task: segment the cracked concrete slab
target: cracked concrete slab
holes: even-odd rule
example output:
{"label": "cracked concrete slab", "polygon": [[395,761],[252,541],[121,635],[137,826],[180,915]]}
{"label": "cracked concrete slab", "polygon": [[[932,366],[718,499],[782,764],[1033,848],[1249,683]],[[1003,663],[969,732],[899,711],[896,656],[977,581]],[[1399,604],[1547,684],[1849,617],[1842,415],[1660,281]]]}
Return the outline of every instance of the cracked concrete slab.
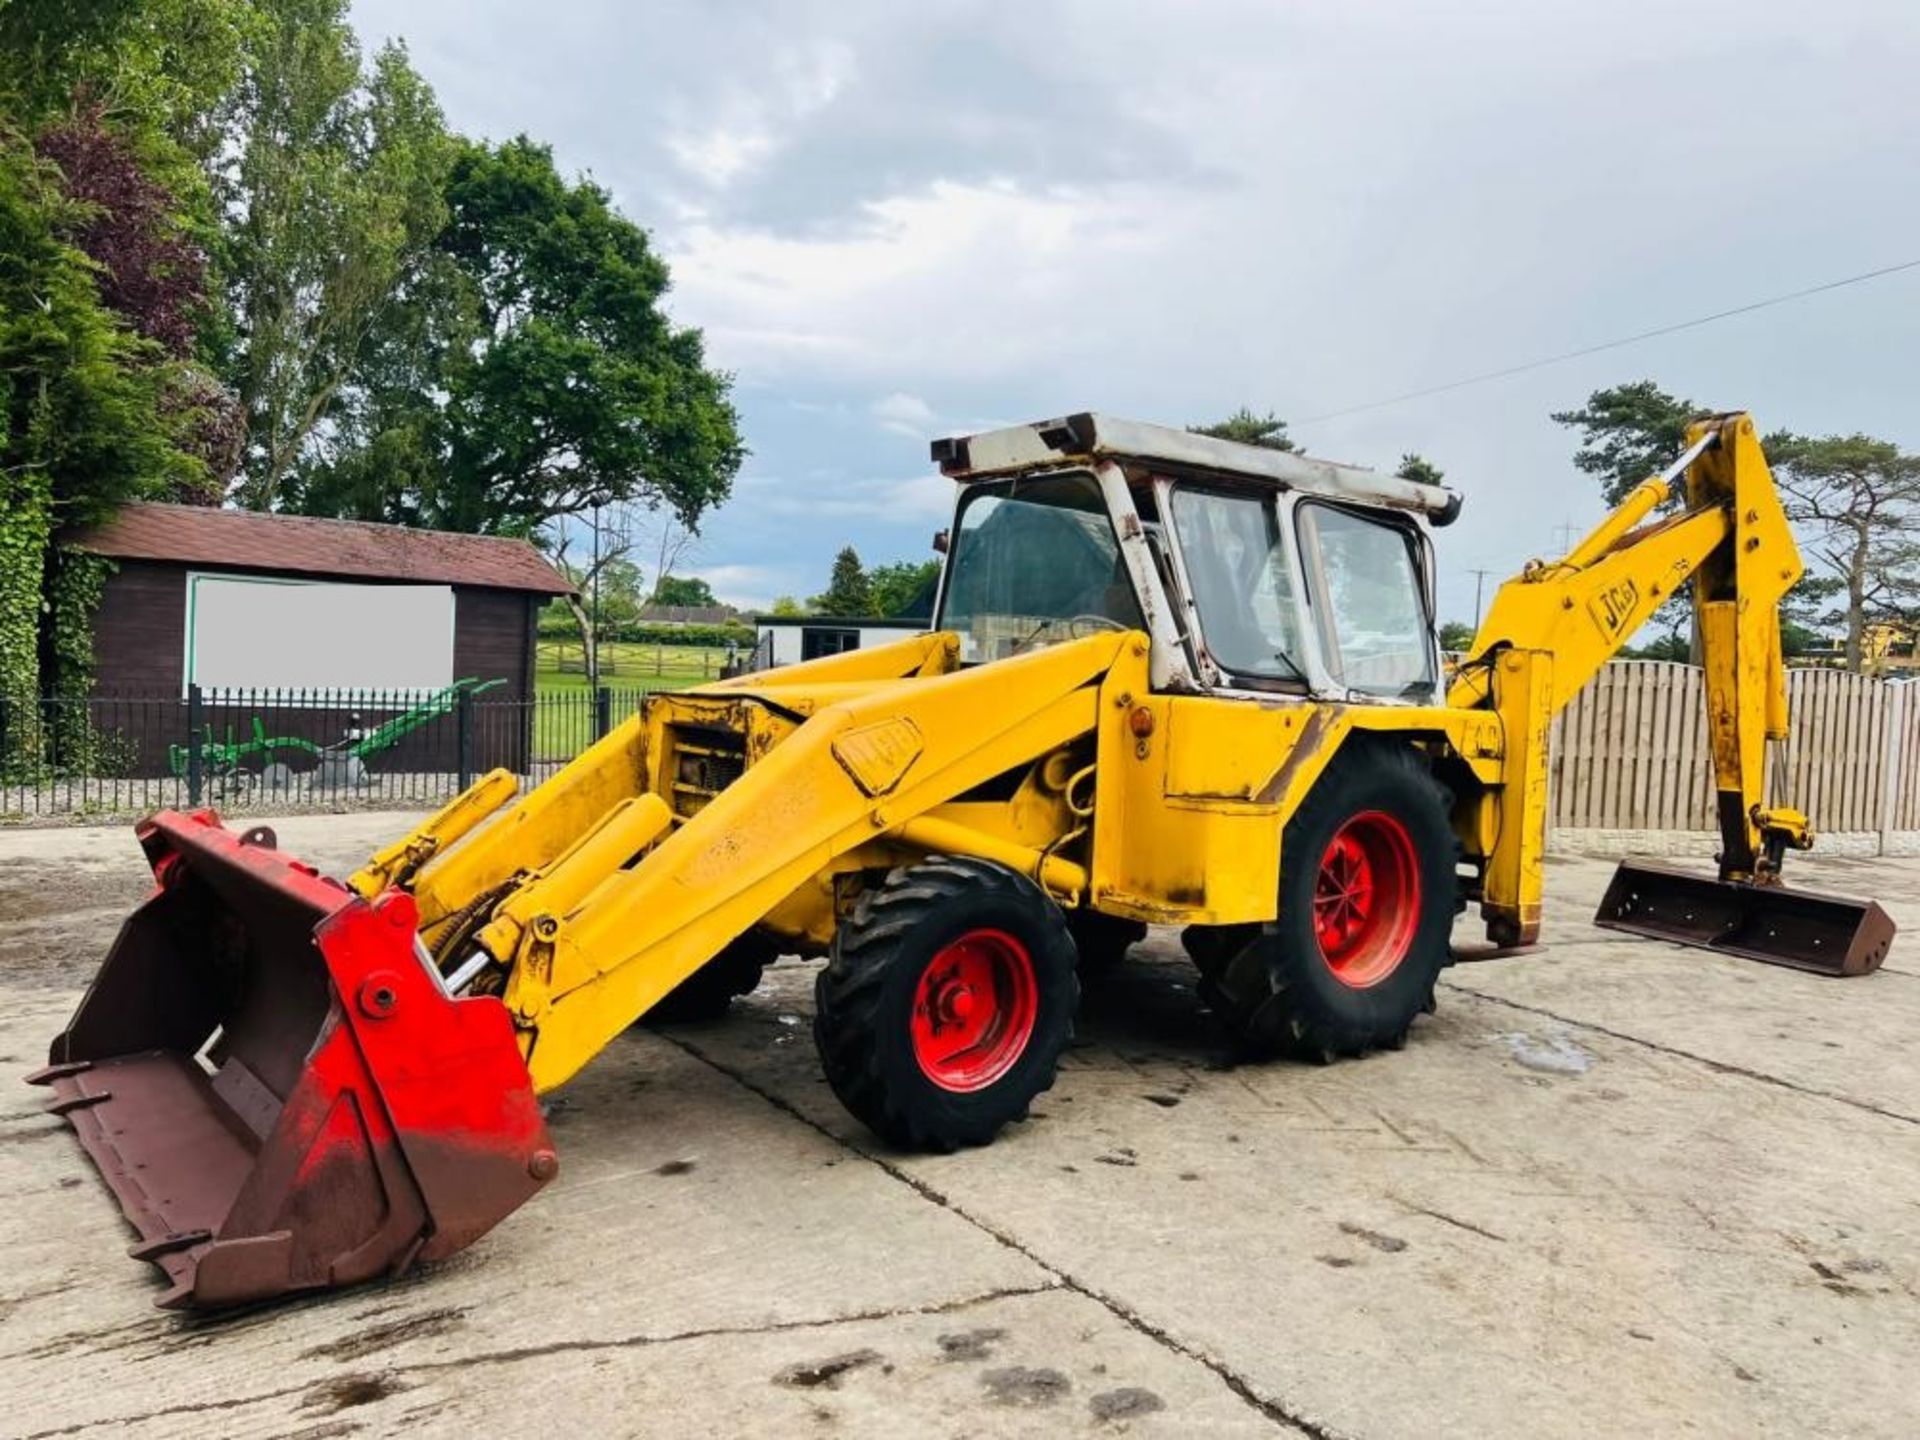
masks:
{"label": "cracked concrete slab", "polygon": [[[1586,923],[1610,866],[1565,860],[1549,871],[1549,950],[1525,959],[1458,969],[1407,1051],[1334,1066],[1231,1066],[1167,937],[1159,936],[1089,996],[1080,1037],[1054,1090],[992,1148],[943,1158],[889,1155],[844,1115],[820,1081],[807,1032],[814,966],[783,963],[728,1022],[626,1036],[556,1098],[562,1180],[463,1256],[404,1281],[207,1324],[151,1312],[148,1271],[121,1257],[127,1231],[72,1140],[23,1088],[0,1100],[0,1386],[17,1398],[7,1431],[336,1435],[417,1426],[432,1434],[547,1423],[598,1433],[1303,1433],[1337,1435],[1669,1433],[1911,1435],[1920,1412],[1903,1358],[1920,1350],[1920,1125],[1906,1038],[1920,1018],[1920,968],[1898,941],[1895,974],[1834,983],[1603,934]],[[0,832],[0,902],[23,917],[0,944],[0,1066],[30,1067],[145,881],[125,831]],[[285,821],[282,842],[338,873],[398,826],[390,816]],[[1920,935],[1920,861],[1840,861],[1829,888],[1879,895]],[[43,898],[69,851],[88,873],[68,911]]]}
{"label": "cracked concrete slab", "polygon": [[[390,1359],[470,1345],[477,1334],[542,1343],[818,1322],[848,1315],[917,1309],[1049,1283],[1042,1268],[923,1201],[816,1133],[793,1125],[755,1096],[655,1035],[623,1037],[556,1105],[549,1122],[563,1158],[561,1179],[480,1242],[405,1286],[400,1310],[374,1296],[291,1305],[223,1326],[197,1325],[150,1312],[156,1272],[124,1259],[125,1226],[63,1125],[36,1112],[24,1088],[0,1128],[0,1205],[10,1254],[44,1293],[17,1298],[0,1335],[0,1375],[21,1364],[44,1371],[34,1408],[58,1424],[96,1417],[119,1376],[167,1368],[167,1389],[185,1402],[217,1399],[237,1372],[285,1376],[357,1344]],[[208,1370],[166,1364],[183,1344],[224,1358]],[[33,1040],[12,1020],[0,1025],[0,1053],[18,1052]]]}
{"label": "cracked concrete slab", "polygon": [[795,1327],[714,1332],[650,1341],[514,1345],[521,1336],[460,1329],[437,1348],[355,1356],[295,1375],[264,1373],[226,1398],[124,1407],[94,1426],[26,1432],[24,1440],[137,1430],[141,1435],[261,1437],[400,1433],[427,1436],[548,1432],[558,1424],[577,1435],[992,1434],[998,1436],[1285,1436],[1288,1431],[1265,1420],[1199,1367],[1170,1369],[1160,1348],[1081,1296],[1052,1291],[990,1298],[935,1313],[908,1313]]}

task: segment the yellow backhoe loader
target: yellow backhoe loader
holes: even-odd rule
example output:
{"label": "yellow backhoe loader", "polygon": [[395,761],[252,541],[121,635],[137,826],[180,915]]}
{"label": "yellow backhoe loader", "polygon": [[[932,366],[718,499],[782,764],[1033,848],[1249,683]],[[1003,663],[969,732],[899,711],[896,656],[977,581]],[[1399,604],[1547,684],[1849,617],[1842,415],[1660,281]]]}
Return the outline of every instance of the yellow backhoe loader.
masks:
{"label": "yellow backhoe loader", "polygon": [[[1463,664],[1445,674],[1435,639],[1430,526],[1452,521],[1461,500],[1441,487],[1148,425],[1085,414],[935,444],[959,496],[931,634],[657,697],[530,794],[497,771],[340,883],[277,851],[268,831],[229,832],[211,812],[155,814],[138,828],[156,880],[35,1080],[49,1086],[142,1238],[132,1252],[167,1272],[161,1305],[223,1305],[350,1282],[451,1253],[485,1231],[557,1173],[538,1103],[643,1015],[718,1013],[778,955],[820,956],[814,1033],[825,1076],[850,1111],[891,1146],[943,1149],[988,1142],[1050,1084],[1074,1020],[1081,968],[1128,946],[1150,925],[1181,926],[1208,1004],[1245,1046],[1323,1061],[1400,1044],[1432,1001],[1459,910],[1476,903],[1495,948],[1527,946],[1540,930],[1550,719],[1664,600],[1691,582],[1704,657],[1722,849],[1715,878],[1623,866],[1600,919],[1637,932],[1840,975],[1874,970],[1893,933],[1879,907],[1784,889],[1782,857],[1810,840],[1806,818],[1763,799],[1764,747],[1788,725],[1776,609],[1802,567],[1748,416],[1728,414],[1695,425],[1685,452],[1569,553],[1505,583]],[[1683,475],[1685,506],[1655,518]]]}

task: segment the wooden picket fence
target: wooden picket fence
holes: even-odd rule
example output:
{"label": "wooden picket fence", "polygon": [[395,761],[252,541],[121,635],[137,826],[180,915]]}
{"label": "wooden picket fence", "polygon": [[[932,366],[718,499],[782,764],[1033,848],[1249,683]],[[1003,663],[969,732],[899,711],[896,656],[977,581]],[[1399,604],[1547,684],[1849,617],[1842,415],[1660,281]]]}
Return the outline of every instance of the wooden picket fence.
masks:
{"label": "wooden picket fence", "polygon": [[[1715,828],[1713,770],[1707,738],[1702,673],[1698,667],[1675,662],[1619,661],[1609,664],[1555,720],[1552,739],[1551,824],[1561,827],[1654,830],[1710,830]],[[1770,799],[1806,811],[1817,830],[1831,832],[1920,830],[1920,683],[1893,683],[1833,670],[1792,669],[1788,681],[1792,738],[1770,756]]]}

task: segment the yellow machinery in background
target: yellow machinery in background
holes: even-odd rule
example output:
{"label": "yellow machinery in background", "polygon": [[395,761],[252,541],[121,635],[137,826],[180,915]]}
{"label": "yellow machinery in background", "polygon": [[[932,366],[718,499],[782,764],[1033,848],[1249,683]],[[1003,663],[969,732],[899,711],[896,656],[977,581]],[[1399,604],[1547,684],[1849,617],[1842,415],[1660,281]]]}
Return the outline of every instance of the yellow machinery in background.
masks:
{"label": "yellow machinery in background", "polygon": [[[1695,426],[1686,451],[1570,552],[1506,582],[1463,663],[1444,674],[1435,638],[1431,525],[1451,522],[1460,498],[1441,487],[1158,427],[1087,414],[937,443],[934,456],[960,493],[931,634],[657,697],[528,795],[499,771],[338,885],[208,815],[159,814],[141,828],[157,879],[42,1073],[173,1285],[165,1304],[218,1304],[343,1282],[459,1248],[549,1179],[558,1165],[532,1097],[565,1082],[640,1016],[719,1014],[779,954],[821,955],[814,1032],[825,1076],[846,1106],[890,1145],[941,1150],[988,1141],[1053,1081],[1086,970],[1158,925],[1181,927],[1207,1003],[1246,1049],[1325,1060],[1403,1043],[1448,962],[1456,914],[1475,903],[1496,948],[1527,946],[1540,930],[1550,720],[1664,600],[1691,582],[1702,633],[1722,851],[1715,878],[1623,866],[1600,919],[1638,932],[1843,975],[1876,968],[1893,932],[1879,908],[1785,889],[1783,855],[1810,842],[1805,818],[1763,797],[1765,742],[1788,725],[1776,609],[1802,567],[1748,416],[1726,414]],[[1654,518],[1683,475],[1686,505]]]}

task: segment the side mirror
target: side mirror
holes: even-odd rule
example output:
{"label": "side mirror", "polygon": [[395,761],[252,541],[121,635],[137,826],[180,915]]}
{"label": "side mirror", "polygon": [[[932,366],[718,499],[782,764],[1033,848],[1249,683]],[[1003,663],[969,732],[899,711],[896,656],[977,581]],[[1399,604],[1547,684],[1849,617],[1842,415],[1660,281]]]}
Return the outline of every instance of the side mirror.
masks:
{"label": "side mirror", "polygon": [[946,529],[942,529],[936,532],[932,540],[932,549],[934,553],[944,555],[948,553],[950,546],[950,532]]}

